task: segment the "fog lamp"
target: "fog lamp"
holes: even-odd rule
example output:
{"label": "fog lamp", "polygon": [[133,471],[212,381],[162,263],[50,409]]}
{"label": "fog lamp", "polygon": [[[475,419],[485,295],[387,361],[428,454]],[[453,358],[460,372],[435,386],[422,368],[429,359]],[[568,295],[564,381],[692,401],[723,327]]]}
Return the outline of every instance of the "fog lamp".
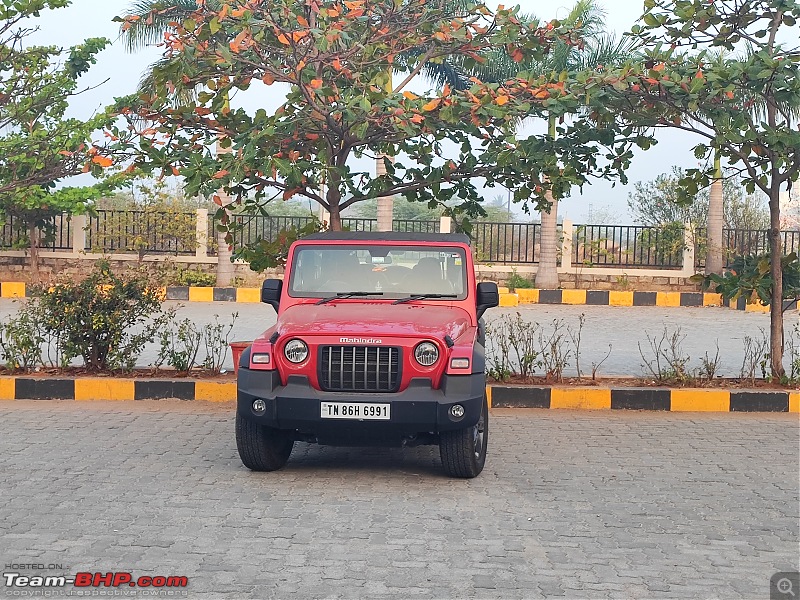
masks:
{"label": "fog lamp", "polygon": [[266,402],[262,399],[254,399],[252,406],[253,412],[258,415],[263,415],[266,411],[267,405],[266,407]]}
{"label": "fog lamp", "polygon": [[454,404],[449,410],[450,416],[455,419],[460,419],[464,417],[465,411],[464,407],[459,404]]}

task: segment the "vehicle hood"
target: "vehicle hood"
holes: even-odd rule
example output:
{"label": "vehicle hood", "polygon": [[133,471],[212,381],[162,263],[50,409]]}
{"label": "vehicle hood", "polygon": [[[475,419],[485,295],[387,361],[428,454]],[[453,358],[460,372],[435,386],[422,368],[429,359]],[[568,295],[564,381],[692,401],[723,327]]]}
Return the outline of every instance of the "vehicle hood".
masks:
{"label": "vehicle hood", "polygon": [[307,304],[296,305],[289,308],[279,316],[275,329],[281,336],[289,334],[301,334],[325,336],[338,335],[397,337],[422,337],[442,339],[448,334],[454,341],[470,327],[470,315],[463,309],[457,307],[406,303],[402,304],[335,301],[323,305]]}

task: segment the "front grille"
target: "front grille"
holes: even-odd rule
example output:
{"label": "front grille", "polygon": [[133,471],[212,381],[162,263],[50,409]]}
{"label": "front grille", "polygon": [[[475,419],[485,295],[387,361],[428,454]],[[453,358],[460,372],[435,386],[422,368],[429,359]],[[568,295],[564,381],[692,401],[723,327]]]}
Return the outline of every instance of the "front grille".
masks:
{"label": "front grille", "polygon": [[400,362],[401,350],[397,347],[361,346],[322,346],[319,369],[321,389],[328,391],[370,392],[394,392],[399,386]]}

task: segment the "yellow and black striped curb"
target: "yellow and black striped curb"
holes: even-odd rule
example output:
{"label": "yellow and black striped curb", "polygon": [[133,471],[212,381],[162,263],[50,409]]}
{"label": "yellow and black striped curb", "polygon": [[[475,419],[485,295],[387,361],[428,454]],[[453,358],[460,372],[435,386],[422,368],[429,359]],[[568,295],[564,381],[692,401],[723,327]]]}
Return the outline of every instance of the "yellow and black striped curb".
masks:
{"label": "yellow and black striped curb", "polygon": [[236,382],[193,379],[162,379],[99,377],[95,378],[47,377],[0,377],[0,400],[66,400],[89,401],[121,401],[167,399],[194,400],[216,402],[228,402],[236,399]]}
{"label": "yellow and black striped curb", "polygon": [[800,392],[777,390],[743,390],[692,388],[639,388],[627,387],[613,388],[591,387],[566,387],[550,386],[532,387],[492,385],[487,388],[492,408],[530,408],[598,410],[605,409],[708,412],[800,412]]}
{"label": "yellow and black striped curb", "polygon": [[[758,304],[747,304],[743,297],[734,302],[725,303],[720,294],[693,292],[662,292],[564,289],[549,290],[541,289],[518,289],[512,293],[500,287],[500,307],[513,307],[528,304],[573,305],[635,307],[644,306],[679,307],[726,306],[749,312],[769,312],[769,307]],[[161,288],[165,300],[196,302],[224,302],[257,303],[261,301],[261,289],[255,288],[173,286]],[[24,282],[0,282],[0,298],[18,298],[25,297],[28,291]],[[784,305],[784,310],[790,308],[798,302],[787,300]]]}
{"label": "yellow and black striped curb", "polygon": [[[494,408],[597,409],[616,409],[713,412],[800,412],[800,391],[645,388],[620,388],[543,386],[539,387],[491,385],[486,389],[490,406]],[[191,379],[97,378],[19,377],[0,377],[0,400],[43,400],[120,401],[174,399],[216,402],[233,402],[236,398],[236,382]]]}
{"label": "yellow and black striped curb", "polygon": [[[511,307],[527,304],[573,305],[632,307],[648,306],[669,307],[719,307],[724,306],[749,312],[769,312],[769,306],[764,306],[759,303],[748,304],[745,298],[740,298],[736,301],[725,302],[720,294],[695,292],[664,292],[565,289],[548,290],[540,289],[517,289],[514,293],[510,293],[504,288],[500,288],[500,306]],[[797,300],[784,300],[785,311],[797,305]]]}
{"label": "yellow and black striped curb", "polygon": [[[212,287],[178,286],[160,287],[162,296],[167,300],[177,300],[193,302],[230,302],[257,303],[261,301],[261,290],[256,288]],[[23,298],[31,294],[25,282],[0,282],[0,298]]]}

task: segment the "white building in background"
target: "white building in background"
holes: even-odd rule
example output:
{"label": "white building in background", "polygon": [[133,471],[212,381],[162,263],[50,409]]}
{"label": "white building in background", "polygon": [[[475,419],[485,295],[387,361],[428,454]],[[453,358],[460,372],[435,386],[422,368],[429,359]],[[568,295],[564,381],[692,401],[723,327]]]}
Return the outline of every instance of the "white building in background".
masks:
{"label": "white building in background", "polygon": [[782,191],[780,198],[782,221],[782,229],[787,230],[796,229],[800,229],[800,179],[794,182],[791,191]]}

